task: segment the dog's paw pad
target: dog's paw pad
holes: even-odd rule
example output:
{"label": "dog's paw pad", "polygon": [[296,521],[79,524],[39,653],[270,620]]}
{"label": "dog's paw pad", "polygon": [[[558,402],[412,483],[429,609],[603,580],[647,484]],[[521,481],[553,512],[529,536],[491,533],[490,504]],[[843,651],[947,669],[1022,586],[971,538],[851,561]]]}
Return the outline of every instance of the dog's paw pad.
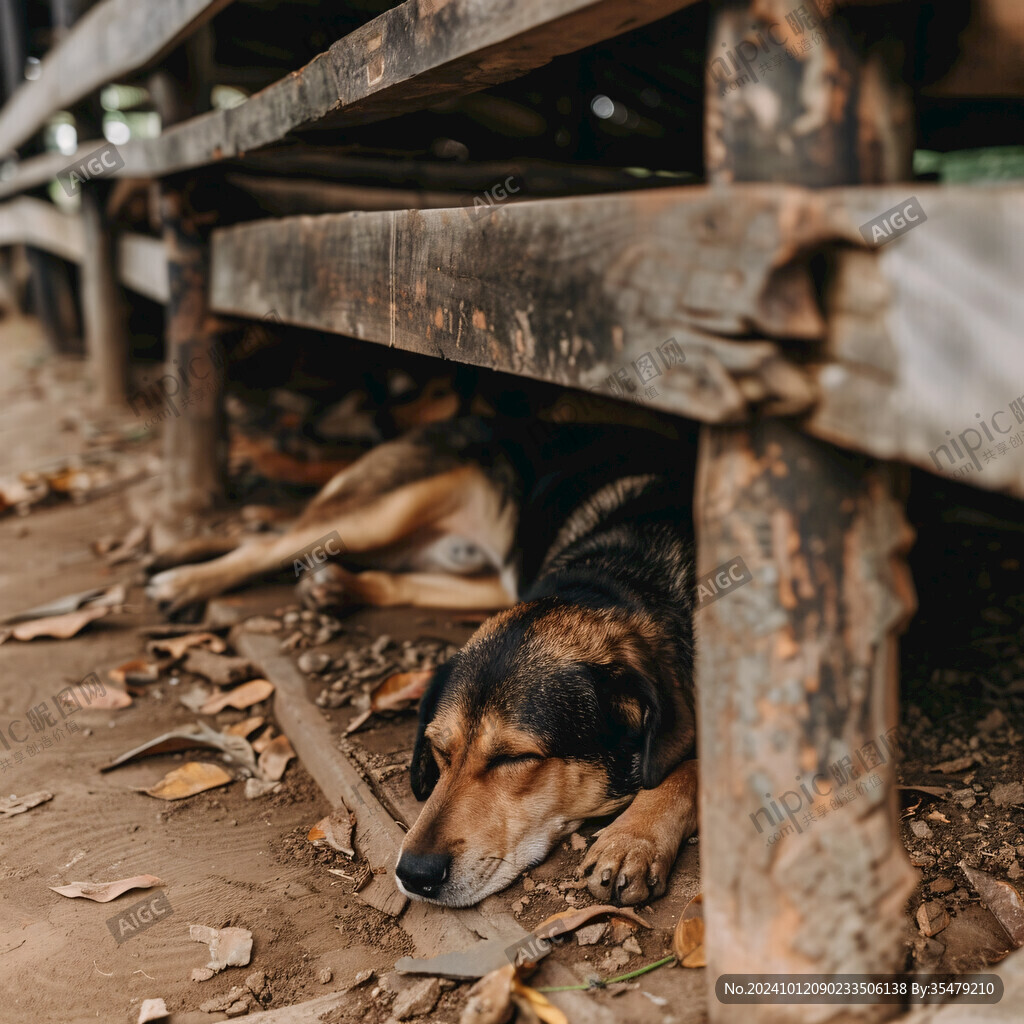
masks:
{"label": "dog's paw pad", "polygon": [[193,567],[185,566],[162,571],[151,578],[145,588],[146,596],[164,611],[175,611],[193,602],[203,599],[207,596],[196,573],[192,572]]}
{"label": "dog's paw pad", "polygon": [[296,587],[299,599],[306,608],[314,611],[343,609],[358,604],[352,593],[351,583],[354,578],[352,574],[336,563],[328,562],[311,572],[303,573]]}
{"label": "dog's paw pad", "polygon": [[609,830],[597,839],[586,855],[581,870],[591,893],[597,899],[624,904],[635,904],[658,897],[664,893],[672,858],[658,849],[657,844],[651,839],[623,833],[617,834]]}

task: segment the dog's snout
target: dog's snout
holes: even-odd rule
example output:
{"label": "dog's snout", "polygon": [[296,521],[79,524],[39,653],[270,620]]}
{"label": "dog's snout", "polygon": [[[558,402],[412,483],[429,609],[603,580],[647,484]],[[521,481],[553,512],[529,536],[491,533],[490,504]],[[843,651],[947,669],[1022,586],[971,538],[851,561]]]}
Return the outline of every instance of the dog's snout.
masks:
{"label": "dog's snout", "polygon": [[436,896],[441,886],[448,877],[451,864],[451,856],[444,854],[417,854],[406,851],[401,854],[396,869],[396,874],[403,887],[411,894],[432,898]]}

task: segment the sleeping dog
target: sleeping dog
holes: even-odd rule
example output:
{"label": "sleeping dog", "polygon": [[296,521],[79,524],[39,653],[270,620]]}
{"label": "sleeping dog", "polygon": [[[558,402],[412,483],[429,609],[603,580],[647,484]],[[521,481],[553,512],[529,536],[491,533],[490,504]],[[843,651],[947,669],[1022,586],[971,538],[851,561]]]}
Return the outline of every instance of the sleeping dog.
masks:
{"label": "sleeping dog", "polygon": [[397,885],[411,897],[451,906],[468,906],[508,885],[586,819],[620,813],[591,846],[580,867],[592,893],[601,899],[634,904],[662,894],[680,845],[696,828],[692,529],[690,523],[692,476],[673,459],[674,447],[659,436],[616,426],[578,425],[529,430],[522,422],[469,417],[422,428],[372,450],[329,482],[288,533],[253,541],[213,561],[164,571],[150,580],[149,595],[172,610],[205,599],[288,562],[295,552],[337,530],[345,547],[345,567],[333,561],[299,584],[306,603],[323,608],[362,604],[494,610],[462,650],[437,670],[422,701],[411,770],[412,791],[426,804],[403,842],[396,868]]}

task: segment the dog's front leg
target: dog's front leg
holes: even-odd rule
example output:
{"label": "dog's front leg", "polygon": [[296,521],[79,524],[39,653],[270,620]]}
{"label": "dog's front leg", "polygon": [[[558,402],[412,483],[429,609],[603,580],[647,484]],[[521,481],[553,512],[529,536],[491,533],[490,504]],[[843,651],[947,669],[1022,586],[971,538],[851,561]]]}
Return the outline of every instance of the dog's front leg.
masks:
{"label": "dog's front leg", "polygon": [[690,760],[679,765],[654,789],[640,791],[626,810],[602,831],[585,856],[580,869],[592,894],[603,902],[611,899],[622,904],[636,904],[662,895],[681,843],[697,830],[697,760]]}

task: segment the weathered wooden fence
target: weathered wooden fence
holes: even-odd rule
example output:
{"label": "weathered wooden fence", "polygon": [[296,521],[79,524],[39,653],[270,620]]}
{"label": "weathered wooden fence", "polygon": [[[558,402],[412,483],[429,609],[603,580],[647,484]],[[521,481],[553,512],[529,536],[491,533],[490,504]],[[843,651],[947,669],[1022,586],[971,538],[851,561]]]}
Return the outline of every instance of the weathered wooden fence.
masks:
{"label": "weathered wooden fence", "polygon": [[[167,358],[210,350],[226,315],[258,319],[272,309],[286,323],[585,389],[675,337],[688,358],[664,369],[652,405],[702,423],[696,512],[700,572],[742,555],[755,582],[704,611],[699,624],[702,835],[710,982],[725,973],[885,972],[899,969],[901,913],[911,874],[897,835],[893,758],[876,767],[884,782],[852,812],[766,846],[751,832],[750,811],[890,737],[897,723],[897,637],[914,611],[914,588],[903,560],[912,538],[902,513],[908,464],[1024,498],[1024,410],[1024,183],[983,187],[912,182],[915,102],[969,114],[972,104],[1019,104],[1024,94],[1024,6],[1013,0],[929,6],[928,38],[954,55],[941,73],[918,78],[906,31],[909,4],[841,3],[818,41],[802,48],[800,18],[814,5],[785,0],[712,2],[706,61],[688,71],[705,81],[705,185],[638,190],[638,180],[609,168],[475,162],[403,172],[415,181],[395,190],[388,161],[317,149],[316,135],[394,118],[519,77],[551,61],[699,4],[674,0],[409,0],[354,28],[315,57],[231,109],[203,110],[193,86],[222,72],[203,63],[203,27],[234,14],[227,0],[99,0],[42,60],[36,80],[18,83],[25,54],[16,31],[5,34],[6,104],[0,111],[0,156],[20,150],[0,182],[0,247],[19,243],[81,265],[83,323],[101,400],[123,403],[131,350],[122,301],[136,293],[165,304]],[[147,80],[164,120],[160,136],[118,145],[118,169],[84,185],[81,213],[67,214],[32,194],[104,142],[84,140],[74,156],[41,151],[34,140],[53,113],[88,102],[105,83]],[[212,390],[167,431],[168,496],[179,513],[214,501],[222,474],[219,396]],[[725,1006],[711,999],[711,1020],[818,1021],[879,1013],[878,1007]],[[197,190],[226,168],[233,183],[284,216],[221,223]],[[160,230],[147,235],[120,230],[110,185],[159,195]],[[474,196],[514,174],[524,192],[479,214],[469,208]],[[758,66],[764,33],[797,54],[777,67]],[[338,181],[311,183],[303,174],[329,162]],[[919,226],[888,243],[902,217],[919,217]],[[0,0],[5,27],[17,23],[16,0]],[[884,214],[881,241],[860,229]]]}

